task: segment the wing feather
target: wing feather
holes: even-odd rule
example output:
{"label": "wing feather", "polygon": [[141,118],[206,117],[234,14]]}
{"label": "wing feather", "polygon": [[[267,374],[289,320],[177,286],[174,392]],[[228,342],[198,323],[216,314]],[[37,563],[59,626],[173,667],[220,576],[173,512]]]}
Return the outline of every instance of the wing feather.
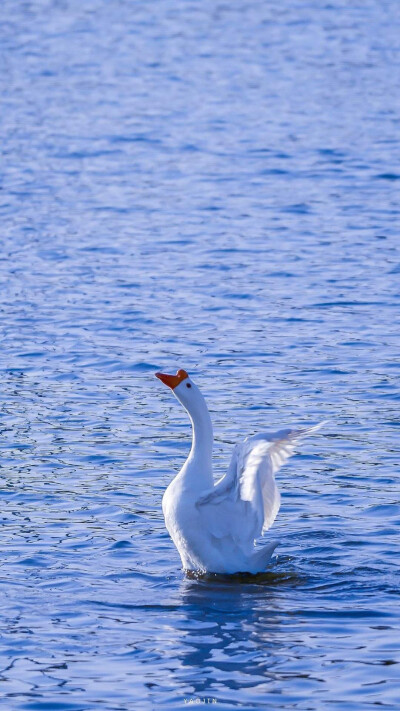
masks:
{"label": "wing feather", "polygon": [[244,549],[250,549],[255,539],[272,526],[280,507],[280,495],[275,482],[275,474],[293,453],[299,440],[317,431],[324,423],[308,428],[283,430],[273,433],[266,433],[247,438],[244,442],[235,446],[227,473],[218,481],[214,487],[200,496],[196,503],[204,524],[213,536],[217,538],[230,537]]}

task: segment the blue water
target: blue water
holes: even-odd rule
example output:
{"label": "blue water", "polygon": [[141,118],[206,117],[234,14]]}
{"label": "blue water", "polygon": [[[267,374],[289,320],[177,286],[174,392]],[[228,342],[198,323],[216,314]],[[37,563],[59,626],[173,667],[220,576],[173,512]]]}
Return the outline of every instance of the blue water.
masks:
{"label": "blue water", "polygon": [[[122,711],[189,707],[357,711],[378,705],[391,710],[400,708],[399,534],[400,530],[399,465],[400,149],[398,88],[400,80],[400,17],[398,0],[267,1],[123,0],[3,0],[0,11],[2,188],[0,192],[1,230],[1,588],[0,706],[8,711]],[[307,441],[278,477],[283,505],[269,537],[281,540],[271,571],[254,579],[185,578],[161,517],[161,497],[189,450],[190,428],[184,411],[153,374],[158,368],[172,372],[186,367],[206,395],[215,426],[215,473],[224,472],[234,442],[258,431],[330,420],[321,434]]]}

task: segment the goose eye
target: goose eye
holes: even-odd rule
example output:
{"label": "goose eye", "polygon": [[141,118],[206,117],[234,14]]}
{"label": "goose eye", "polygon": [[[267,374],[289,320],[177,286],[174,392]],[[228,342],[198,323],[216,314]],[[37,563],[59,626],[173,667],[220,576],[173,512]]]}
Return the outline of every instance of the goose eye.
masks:
{"label": "goose eye", "polygon": [[186,386],[187,388],[191,388],[191,384],[189,383],[187,383]]}

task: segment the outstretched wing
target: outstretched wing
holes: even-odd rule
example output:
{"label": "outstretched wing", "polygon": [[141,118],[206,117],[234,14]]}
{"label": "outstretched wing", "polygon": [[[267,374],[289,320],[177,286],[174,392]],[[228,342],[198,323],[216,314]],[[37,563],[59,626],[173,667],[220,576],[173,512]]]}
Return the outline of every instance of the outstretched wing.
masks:
{"label": "outstretched wing", "polygon": [[216,538],[230,537],[245,550],[252,546],[255,539],[272,526],[280,507],[280,495],[275,482],[275,474],[293,453],[296,445],[300,439],[317,431],[324,423],[312,427],[294,430],[290,429],[282,430],[275,433],[262,434],[247,438],[243,443],[235,446],[227,473],[214,487],[200,497],[196,503],[205,527]]}

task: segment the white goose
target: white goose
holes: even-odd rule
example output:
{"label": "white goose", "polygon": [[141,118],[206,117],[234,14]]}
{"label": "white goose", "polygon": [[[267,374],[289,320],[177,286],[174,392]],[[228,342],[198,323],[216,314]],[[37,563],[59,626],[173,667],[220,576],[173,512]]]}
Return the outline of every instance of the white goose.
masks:
{"label": "white goose", "polygon": [[288,429],[269,434],[262,434],[249,437],[235,446],[227,473],[214,485],[212,463],[213,432],[211,420],[205,400],[198,388],[185,370],[181,369],[174,375],[156,373],[156,377],[171,388],[174,394],[188,412],[193,428],[192,446],[187,460],[164,494],[162,505],[167,529],[180,555],[184,570],[228,574],[240,572],[256,573],[264,571],[278,542],[256,547],[255,540],[272,526],[280,506],[280,496],[274,478],[277,471],[291,455],[299,439],[317,431],[324,423],[312,427],[296,430]]}

